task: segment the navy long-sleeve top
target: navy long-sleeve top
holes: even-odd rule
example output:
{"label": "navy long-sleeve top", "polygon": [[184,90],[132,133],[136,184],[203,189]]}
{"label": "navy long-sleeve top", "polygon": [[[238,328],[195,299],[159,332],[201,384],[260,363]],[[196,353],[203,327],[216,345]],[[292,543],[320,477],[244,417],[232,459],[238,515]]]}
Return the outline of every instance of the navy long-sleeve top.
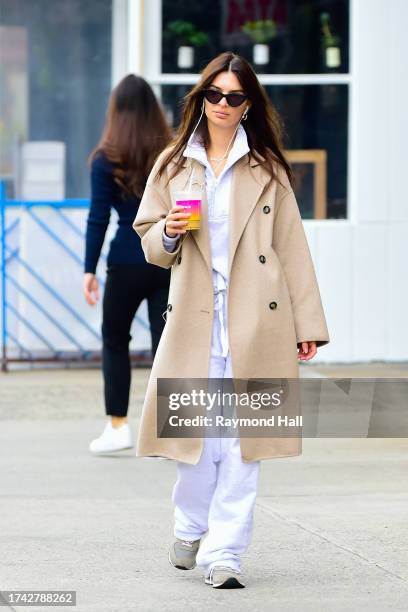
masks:
{"label": "navy long-sleeve top", "polygon": [[91,171],[91,200],[86,229],[85,272],[95,273],[109,222],[112,207],[118,212],[118,227],[115,235],[111,242],[107,260],[107,264],[138,264],[143,263],[147,265],[141,245],[141,240],[132,227],[141,200],[136,196],[128,196],[122,197],[122,189],[114,182],[113,165],[101,152],[92,160]]}

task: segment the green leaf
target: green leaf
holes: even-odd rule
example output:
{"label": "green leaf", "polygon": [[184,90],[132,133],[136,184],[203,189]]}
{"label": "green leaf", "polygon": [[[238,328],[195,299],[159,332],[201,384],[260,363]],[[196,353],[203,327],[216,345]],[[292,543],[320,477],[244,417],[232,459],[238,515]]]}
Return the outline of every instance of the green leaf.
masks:
{"label": "green leaf", "polygon": [[277,27],[276,23],[272,20],[260,20],[256,21],[248,21],[241,27],[241,31],[248,35],[248,36],[254,43],[259,44],[264,44],[276,37],[277,33]]}

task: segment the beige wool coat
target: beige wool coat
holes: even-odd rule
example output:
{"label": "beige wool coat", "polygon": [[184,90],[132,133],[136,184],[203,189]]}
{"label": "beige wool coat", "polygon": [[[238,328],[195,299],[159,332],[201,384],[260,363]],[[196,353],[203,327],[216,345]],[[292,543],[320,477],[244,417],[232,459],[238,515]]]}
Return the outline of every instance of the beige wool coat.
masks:
{"label": "beige wool coat", "polygon": [[[318,347],[330,341],[314,268],[296,199],[285,172],[277,166],[282,186],[276,180],[267,188],[270,177],[261,164],[247,154],[233,165],[230,211],[228,313],[227,317],[229,345],[234,378],[299,378],[297,344],[303,341],[316,341]],[[193,167],[195,182],[205,185],[205,167],[196,160],[186,156],[182,171],[166,185],[167,177],[171,176],[175,161],[171,162],[159,180],[154,180],[164,152],[159,157],[150,175],[133,226],[140,237],[147,262],[166,268],[171,268],[171,276],[166,321],[151,371],[143,408],[136,449],[136,456],[161,456],[192,464],[199,462],[204,438],[166,438],[157,436],[157,392],[156,383],[158,378],[207,378],[209,372],[211,337],[214,313],[211,259],[206,192],[203,188],[201,228],[182,235],[174,252],[170,253],[163,248],[162,237],[166,216],[175,203],[174,192],[186,187]],[[258,438],[240,437],[241,455],[244,462],[270,458],[300,455],[302,447],[301,437],[264,437]]]}

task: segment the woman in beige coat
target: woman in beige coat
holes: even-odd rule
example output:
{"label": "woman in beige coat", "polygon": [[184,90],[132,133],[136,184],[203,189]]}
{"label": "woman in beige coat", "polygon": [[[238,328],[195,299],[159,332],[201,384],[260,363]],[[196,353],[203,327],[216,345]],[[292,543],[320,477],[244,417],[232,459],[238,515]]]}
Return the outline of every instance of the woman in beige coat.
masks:
{"label": "woman in beige coat", "polygon": [[[165,437],[158,425],[157,400],[157,379],[272,378],[297,378],[299,374],[298,360],[311,360],[318,348],[330,342],[314,269],[293,188],[292,172],[282,152],[280,119],[249,63],[233,53],[223,53],[210,62],[203,71],[199,82],[186,96],[181,124],[174,142],[159,157],[150,175],[133,227],[141,237],[146,261],[172,270],[165,326],[155,357],[144,403],[137,447],[137,456],[161,456],[176,460],[178,476],[173,492],[176,540],[169,553],[170,563],[181,569],[203,568],[206,583],[219,588],[243,587],[240,558],[250,543],[260,460],[301,454],[301,439],[294,437]],[[202,187],[201,227],[197,230],[186,230],[188,216],[182,206],[175,206],[175,193],[192,185]]]}

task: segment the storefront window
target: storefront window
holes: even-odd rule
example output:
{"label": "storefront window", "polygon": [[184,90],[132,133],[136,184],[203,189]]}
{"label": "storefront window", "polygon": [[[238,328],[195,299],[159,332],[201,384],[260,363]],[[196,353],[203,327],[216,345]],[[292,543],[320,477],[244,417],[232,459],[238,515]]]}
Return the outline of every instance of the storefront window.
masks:
{"label": "storefront window", "polygon": [[207,3],[193,2],[189,0],[162,0],[163,35],[162,56],[162,73],[199,72],[209,58],[227,50],[236,52],[253,63],[258,73],[281,74],[348,73],[348,31],[349,9],[347,0],[213,0]]}
{"label": "storefront window", "polygon": [[296,178],[295,191],[303,219],[347,218],[347,191],[349,92],[349,0],[215,0],[207,4],[193,3],[188,0],[161,0],[160,7],[163,26],[160,57],[152,71],[170,121],[175,127],[179,122],[183,97],[199,77],[199,73],[211,58],[224,51],[233,51],[244,57],[251,63],[284,121],[285,132],[283,146]]}
{"label": "storefront window", "polygon": [[347,192],[348,108],[348,85],[331,85],[279,86],[265,86],[270,98],[284,120],[285,132],[284,141],[285,151],[294,171],[297,182],[295,190],[303,218],[345,218],[347,210]]}
{"label": "storefront window", "polygon": [[0,25],[1,31],[2,71],[0,75],[0,86],[2,93],[0,116],[1,157],[0,164],[0,176],[12,182],[16,171],[15,162],[19,144],[23,141],[62,141],[66,147],[66,197],[85,197],[89,192],[89,178],[85,160],[99,138],[111,85],[111,44],[112,0],[54,0],[50,2],[46,0],[1,0]]}

